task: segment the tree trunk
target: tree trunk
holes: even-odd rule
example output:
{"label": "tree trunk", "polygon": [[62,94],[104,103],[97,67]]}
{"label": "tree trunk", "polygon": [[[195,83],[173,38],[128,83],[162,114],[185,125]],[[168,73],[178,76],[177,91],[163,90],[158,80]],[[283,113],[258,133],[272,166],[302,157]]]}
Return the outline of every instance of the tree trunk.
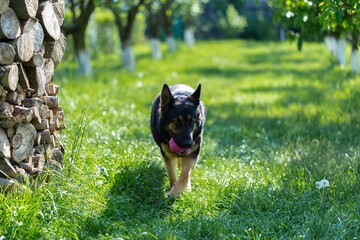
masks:
{"label": "tree trunk", "polygon": [[167,42],[168,48],[170,52],[175,52],[176,50],[176,41],[174,37],[175,36],[170,35],[172,36],[167,36]]}
{"label": "tree trunk", "polygon": [[81,32],[73,34],[74,38],[74,44],[76,56],[76,60],[78,65],[79,74],[89,76],[92,74],[92,70],[90,60],[90,56],[88,52],[86,51],[85,42],[85,32],[81,31]]}
{"label": "tree trunk", "polygon": [[135,70],[135,58],[133,50],[133,48],[132,44],[127,41],[123,42],[122,43],[122,63],[124,68],[128,70],[133,71]]}
{"label": "tree trunk", "polygon": [[191,47],[193,47],[195,44],[195,31],[194,27],[186,27],[184,31],[184,40],[187,45]]}
{"label": "tree trunk", "polygon": [[150,41],[152,54],[152,58],[157,59],[158,59],[162,58],[162,54],[160,46],[159,32],[160,24],[160,13],[158,12],[154,12],[150,3],[147,5],[148,13],[148,27],[150,31]]}
{"label": "tree trunk", "polygon": [[151,38],[153,39],[150,39],[152,52],[152,58],[157,59],[163,58],[162,57],[162,52],[160,47],[160,43],[161,43],[159,39],[155,38]]}
{"label": "tree trunk", "polygon": [[346,64],[346,39],[343,37],[341,38],[336,39],[336,52],[337,60],[341,67],[342,68],[344,68]]}
{"label": "tree trunk", "polygon": [[358,34],[353,34],[351,43],[352,47],[351,58],[350,62],[351,70],[352,73],[360,73],[359,62],[359,57],[358,48],[359,38]]}
{"label": "tree trunk", "polygon": [[324,41],[326,46],[333,55],[336,56],[336,38],[332,35],[327,35],[324,37]]}
{"label": "tree trunk", "polygon": [[[76,57],[79,73],[83,75],[91,75],[92,71],[90,60],[90,56],[87,51],[85,37],[86,36],[85,32],[91,16],[95,8],[95,4],[94,0],[90,0],[86,2],[82,0],[79,6],[72,5],[71,8],[73,12],[73,24],[68,26],[64,26],[64,31],[65,29],[66,34],[70,34],[73,36],[73,40]],[[57,22],[62,22],[62,10],[58,10],[55,5],[54,13],[58,18]],[[57,65],[57,61],[53,59],[55,66]],[[56,2],[63,2],[63,0],[59,0]],[[81,12],[80,13],[79,17],[77,11]],[[60,35],[60,40],[62,38]]]}
{"label": "tree trunk", "polygon": [[132,43],[132,38],[131,36],[136,16],[139,10],[140,6],[144,4],[145,0],[140,0],[134,5],[133,5],[127,13],[126,20],[127,20],[125,25],[121,18],[119,10],[115,7],[110,4],[109,7],[113,14],[115,18],[115,22],[118,32],[119,37],[121,42],[122,56],[123,67],[131,71],[135,71],[135,56],[133,52]]}

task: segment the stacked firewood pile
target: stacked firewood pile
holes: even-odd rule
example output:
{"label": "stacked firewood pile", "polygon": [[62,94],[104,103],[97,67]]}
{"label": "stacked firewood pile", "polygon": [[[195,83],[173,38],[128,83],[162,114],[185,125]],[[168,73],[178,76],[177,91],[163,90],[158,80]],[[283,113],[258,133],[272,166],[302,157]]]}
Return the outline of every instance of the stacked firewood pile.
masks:
{"label": "stacked firewood pile", "polygon": [[0,0],[0,188],[11,190],[17,188],[21,183],[32,182],[36,176],[42,175],[50,169],[61,169],[64,150],[59,140],[60,132],[66,127],[62,122],[64,115],[57,96],[59,87],[53,83],[54,71],[63,56],[65,50],[66,40],[60,29],[64,19],[64,0]]}

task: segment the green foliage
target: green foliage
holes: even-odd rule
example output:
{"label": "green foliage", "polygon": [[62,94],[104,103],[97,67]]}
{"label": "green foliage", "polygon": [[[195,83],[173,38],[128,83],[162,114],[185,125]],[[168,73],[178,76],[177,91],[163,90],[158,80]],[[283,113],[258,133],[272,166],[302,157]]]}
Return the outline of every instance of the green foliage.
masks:
{"label": "green foliage", "polygon": [[322,12],[320,18],[322,25],[325,30],[338,31],[339,29],[351,32],[352,33],[359,34],[360,30],[360,5],[358,0],[341,1],[324,0],[320,4]]}
{"label": "green foliage", "polygon": [[303,49],[302,48],[302,44],[303,40],[312,40],[316,39],[321,31],[321,23],[318,16],[320,12],[319,6],[320,0],[285,0],[287,1],[279,0],[271,0],[270,3],[275,12],[274,19],[278,22],[284,24],[286,28],[290,30],[289,34],[290,39],[297,39],[298,43],[297,45],[299,50]]}
{"label": "green foliage", "polygon": [[[60,97],[67,127],[61,137],[67,148],[64,173],[53,175],[49,183],[34,190],[26,189],[18,193],[0,193],[0,238],[11,239],[257,239],[354,239],[360,237],[360,195],[359,191],[360,178],[359,149],[360,135],[360,79],[332,66],[326,49],[321,45],[311,43],[300,53],[287,44],[234,41],[212,42],[197,42],[196,48],[189,49],[180,44],[178,53],[165,55],[163,59],[151,60],[149,45],[136,47],[138,73],[130,73],[120,69],[120,57],[116,54],[100,54],[93,63],[95,75],[91,78],[78,77],[74,62],[63,61],[57,69],[55,82],[61,86]],[[167,198],[168,183],[160,152],[151,137],[149,123],[151,102],[164,84],[186,83],[194,87],[202,83],[202,97],[207,107],[205,139],[200,161],[193,171],[193,192],[184,194],[178,199]],[[330,187],[316,190],[315,182],[324,178],[330,182]]]}

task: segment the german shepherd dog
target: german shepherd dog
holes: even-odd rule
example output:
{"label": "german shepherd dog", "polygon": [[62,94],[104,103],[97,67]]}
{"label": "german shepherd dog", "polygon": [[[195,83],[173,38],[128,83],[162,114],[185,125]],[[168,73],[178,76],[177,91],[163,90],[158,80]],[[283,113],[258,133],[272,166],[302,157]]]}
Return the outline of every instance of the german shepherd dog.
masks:
{"label": "german shepherd dog", "polygon": [[[201,84],[195,90],[188,86],[182,84],[171,86],[164,84],[162,91],[155,99],[152,106],[150,126],[154,140],[160,148],[162,156],[164,160],[170,185],[170,189],[169,196],[177,197],[184,191],[191,191],[191,183],[190,176],[193,168],[197,162],[203,138],[203,131],[206,113],[204,103],[200,100]],[[181,167],[181,174],[177,177],[177,166]]]}

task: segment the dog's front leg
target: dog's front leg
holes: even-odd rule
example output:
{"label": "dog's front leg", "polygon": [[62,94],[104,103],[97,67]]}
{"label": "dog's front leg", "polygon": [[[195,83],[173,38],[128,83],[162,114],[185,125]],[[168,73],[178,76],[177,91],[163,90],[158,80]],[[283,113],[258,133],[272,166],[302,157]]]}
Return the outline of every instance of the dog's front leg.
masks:
{"label": "dog's front leg", "polygon": [[191,172],[194,166],[196,165],[197,161],[197,156],[195,156],[189,155],[182,158],[182,169],[181,173],[179,177],[172,187],[169,193],[169,195],[177,197],[181,195],[180,194],[186,190],[187,191],[191,191]]}
{"label": "dog's front leg", "polygon": [[170,184],[170,188],[172,187],[177,180],[177,158],[170,158],[165,155],[165,153],[162,153],[167,173]]}

